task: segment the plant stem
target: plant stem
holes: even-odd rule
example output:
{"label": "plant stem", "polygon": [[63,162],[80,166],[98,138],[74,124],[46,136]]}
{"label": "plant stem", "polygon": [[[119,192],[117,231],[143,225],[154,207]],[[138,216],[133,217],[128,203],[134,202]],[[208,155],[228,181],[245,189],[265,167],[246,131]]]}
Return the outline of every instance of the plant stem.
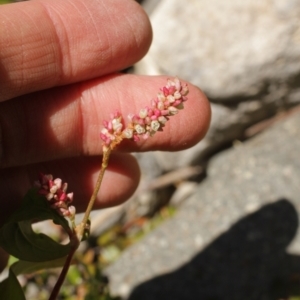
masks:
{"label": "plant stem", "polygon": [[80,243],[80,242],[77,238],[76,232],[74,230],[73,239],[73,245],[67,257],[62,270],[56,283],[53,289],[49,298],[49,300],[56,300],[58,296],[59,292],[64,281],[70,266],[72,261],[72,259]]}
{"label": "plant stem", "polygon": [[77,234],[78,239],[81,240],[87,223],[89,219],[90,214],[92,210],[97,197],[97,195],[101,186],[104,174],[108,165],[109,158],[112,150],[111,148],[108,148],[103,151],[103,155],[101,169],[92,195],[89,202],[83,218],[80,224],[78,225]]}

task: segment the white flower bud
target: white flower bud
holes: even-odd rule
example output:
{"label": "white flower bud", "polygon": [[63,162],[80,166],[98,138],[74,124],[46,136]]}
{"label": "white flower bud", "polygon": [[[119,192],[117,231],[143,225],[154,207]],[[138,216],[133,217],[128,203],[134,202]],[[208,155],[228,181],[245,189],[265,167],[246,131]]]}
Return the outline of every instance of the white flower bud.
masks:
{"label": "white flower bud", "polygon": [[139,117],[143,119],[147,117],[148,113],[148,110],[146,109],[141,109],[139,113]]}
{"label": "white flower bud", "polygon": [[121,130],[123,126],[120,121],[120,118],[116,118],[118,119],[113,119],[112,121],[112,125],[113,129],[116,133],[117,130],[117,132],[121,131]]}
{"label": "white flower bud", "polygon": [[46,196],[46,199],[49,201],[53,199],[54,195],[54,194],[50,192],[50,194],[49,192]]}
{"label": "white flower bud", "polygon": [[168,121],[166,117],[162,116],[161,115],[158,119],[159,122],[163,125]]}
{"label": "white flower bud", "polygon": [[175,91],[174,96],[176,100],[180,99],[182,96],[180,92],[179,91]]}
{"label": "white flower bud", "polygon": [[130,139],[133,137],[133,129],[127,128],[122,132],[122,136],[125,138]]}
{"label": "white flower bud", "polygon": [[68,210],[71,216],[75,216],[76,212],[76,208],[74,206],[70,206],[69,205]]}
{"label": "white flower bud", "polygon": [[160,101],[164,102],[166,99],[166,98],[163,93],[158,93],[157,95],[157,99]]}
{"label": "white flower bud", "polygon": [[107,135],[108,133],[108,129],[107,128],[103,128],[101,131],[102,134]]}
{"label": "white flower bud", "polygon": [[160,127],[160,125],[159,121],[155,120],[154,119],[151,123],[151,129],[156,132]]}
{"label": "white flower bud", "polygon": [[178,109],[172,106],[168,107],[168,110],[170,115],[174,115],[178,113]]}
{"label": "white flower bud", "polygon": [[167,99],[169,102],[170,103],[176,102],[175,101],[175,97],[173,95],[169,95],[168,94]]}
{"label": "white flower bud", "polygon": [[180,80],[176,77],[175,79],[174,77],[173,85],[175,86],[176,90],[180,90],[181,88],[181,84]]}
{"label": "white flower bud", "polygon": [[146,131],[144,127],[138,124],[134,126],[135,130],[138,134],[142,134],[146,132],[144,131]]}
{"label": "white flower bud", "polygon": [[57,185],[53,185],[50,189],[50,193],[55,194],[59,188]]}
{"label": "white flower bud", "polygon": [[53,182],[55,185],[56,186],[58,187],[56,188],[61,188],[62,184],[62,180],[60,178],[56,178]]}
{"label": "white flower bud", "polygon": [[73,201],[74,193],[72,192],[70,193],[69,194],[68,192],[67,197],[69,201],[67,202],[71,203]]}
{"label": "white flower bud", "polygon": [[165,106],[163,102],[161,101],[160,100],[157,104],[157,108],[160,110],[164,110]]}

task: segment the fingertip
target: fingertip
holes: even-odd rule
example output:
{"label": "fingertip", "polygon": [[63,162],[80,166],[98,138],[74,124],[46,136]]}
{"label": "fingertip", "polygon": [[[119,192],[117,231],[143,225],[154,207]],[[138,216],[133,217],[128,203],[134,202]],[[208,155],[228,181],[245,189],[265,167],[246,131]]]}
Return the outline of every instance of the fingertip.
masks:
{"label": "fingertip", "polygon": [[206,96],[200,88],[194,85],[189,84],[189,89],[188,100],[182,113],[187,116],[182,118],[182,126],[185,126],[190,137],[190,140],[184,145],[183,149],[189,148],[197,143],[204,138],[208,130],[210,124],[211,116],[211,111],[210,104]]}
{"label": "fingertip", "polygon": [[126,12],[122,11],[125,19],[127,16],[128,23],[131,27],[132,33],[135,38],[136,45],[134,51],[140,56],[135,57],[135,60],[131,63],[134,63],[144,57],[148,51],[152,43],[153,35],[152,26],[149,17],[145,11],[139,3],[135,1],[131,1],[129,4],[133,6],[130,12]]}

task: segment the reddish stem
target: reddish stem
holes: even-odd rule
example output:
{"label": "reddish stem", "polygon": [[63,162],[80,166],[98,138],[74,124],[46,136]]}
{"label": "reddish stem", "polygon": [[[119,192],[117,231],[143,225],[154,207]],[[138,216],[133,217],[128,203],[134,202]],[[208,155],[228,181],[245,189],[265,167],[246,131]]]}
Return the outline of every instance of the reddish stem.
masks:
{"label": "reddish stem", "polygon": [[49,298],[49,300],[56,300],[57,298],[62,285],[65,279],[72,261],[74,255],[80,243],[77,238],[77,236],[75,232],[74,231],[73,236],[71,243],[73,242],[73,244],[67,257],[62,270],[56,283],[53,289]]}

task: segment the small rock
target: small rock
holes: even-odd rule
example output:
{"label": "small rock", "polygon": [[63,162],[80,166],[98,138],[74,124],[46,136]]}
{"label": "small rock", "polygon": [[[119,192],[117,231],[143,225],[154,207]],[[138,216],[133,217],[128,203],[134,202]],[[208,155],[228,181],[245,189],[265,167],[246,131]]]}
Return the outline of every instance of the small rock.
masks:
{"label": "small rock", "polygon": [[[270,300],[284,298],[288,277],[300,271],[300,235],[297,231],[299,225],[300,199],[299,195],[300,169],[299,151],[300,147],[300,114],[298,113],[278,123],[261,134],[244,143],[240,143],[232,149],[222,152],[212,159],[208,167],[208,176],[199,186],[195,193],[183,203],[179,212],[171,219],[151,233],[147,237],[124,252],[119,260],[106,270],[109,277],[112,294],[133,300],[138,299],[154,300],[159,299],[173,300],[186,299],[222,299],[226,300],[237,299],[253,300],[262,299]],[[124,283],[130,287],[130,293],[123,294],[119,287]],[[290,255],[291,252],[298,255]]]}

